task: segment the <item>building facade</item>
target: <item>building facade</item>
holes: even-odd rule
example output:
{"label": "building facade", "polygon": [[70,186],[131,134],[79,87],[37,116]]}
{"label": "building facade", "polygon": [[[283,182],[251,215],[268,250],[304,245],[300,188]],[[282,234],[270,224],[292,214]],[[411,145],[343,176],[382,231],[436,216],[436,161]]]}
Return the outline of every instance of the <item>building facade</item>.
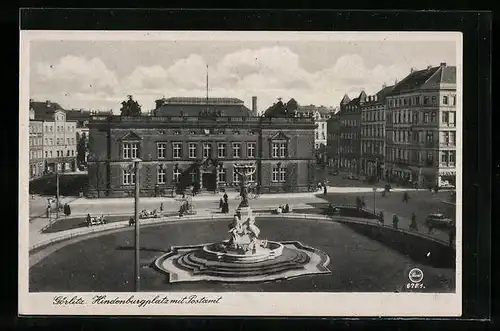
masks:
{"label": "building facade", "polygon": [[412,72],[394,87],[387,99],[386,133],[386,175],[395,181],[411,182],[422,187],[440,186],[444,180],[454,182],[456,171],[456,67],[442,63],[438,66]]}
{"label": "building facade", "polygon": [[328,121],[327,128],[327,148],[328,162],[328,166],[335,169],[339,169],[340,139],[340,131],[341,126],[340,121],[340,116],[334,113]]}
{"label": "building facade", "polygon": [[366,94],[363,90],[358,97],[351,100],[346,94],[340,104],[339,118],[340,122],[340,135],[339,158],[339,170],[359,175],[361,168],[361,106],[366,100]]}
{"label": "building facade", "polygon": [[304,106],[299,106],[297,109],[297,115],[300,117],[313,117],[316,125],[315,134],[315,149],[318,150],[323,146],[326,151],[327,145],[328,119],[330,118],[334,110],[330,108],[323,106],[308,105]]}
{"label": "building facade", "polygon": [[30,115],[36,121],[41,123],[42,127],[42,135],[41,133],[42,143],[43,173],[45,174],[57,171],[74,171],[76,168],[76,121],[66,121],[66,111],[59,105],[50,101],[38,102],[30,100]]}
{"label": "building facade", "polygon": [[181,98],[186,107],[180,106],[180,100],[176,99],[175,107],[170,108],[168,103],[158,103],[154,116],[123,117],[119,116],[95,116],[89,123],[90,135],[88,169],[89,183],[87,197],[120,197],[133,195],[135,180],[133,159],[140,158],[140,195],[151,196],[167,195],[197,186],[201,191],[238,190],[239,176],[232,170],[236,163],[249,163],[255,166],[256,173],[249,179],[260,193],[314,191],[314,120],[309,118],[270,118],[253,116],[253,112],[233,103],[228,100],[210,100],[208,105],[195,98]]}
{"label": "building facade", "polygon": [[387,94],[392,90],[392,86],[389,87],[383,86],[382,90],[375,94],[367,97],[365,102],[361,104],[361,173],[370,178],[382,179],[384,175],[385,149],[385,120],[386,98]]}
{"label": "building facade", "polygon": [[43,122],[41,121],[34,120],[34,112],[30,111],[29,132],[29,166],[30,170],[29,174],[29,178],[32,179],[43,176],[44,172],[43,143]]}

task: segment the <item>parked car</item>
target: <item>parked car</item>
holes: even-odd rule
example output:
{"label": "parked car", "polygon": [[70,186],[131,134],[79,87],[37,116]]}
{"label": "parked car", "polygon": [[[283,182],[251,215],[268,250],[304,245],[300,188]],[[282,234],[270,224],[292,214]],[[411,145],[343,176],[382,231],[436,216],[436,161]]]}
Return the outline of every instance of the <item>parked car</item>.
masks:
{"label": "parked car", "polygon": [[435,214],[431,214],[426,217],[425,223],[428,228],[437,228],[448,229],[452,227],[453,223],[452,219],[449,218],[442,214],[438,213],[433,213]]}
{"label": "parked car", "polygon": [[442,181],[439,187],[441,189],[454,189],[455,187],[455,186],[447,181]]}

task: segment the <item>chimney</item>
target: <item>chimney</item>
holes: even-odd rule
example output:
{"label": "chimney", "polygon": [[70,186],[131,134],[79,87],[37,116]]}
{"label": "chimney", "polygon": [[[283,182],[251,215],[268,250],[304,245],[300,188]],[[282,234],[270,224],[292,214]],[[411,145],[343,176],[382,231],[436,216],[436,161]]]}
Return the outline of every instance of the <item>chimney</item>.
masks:
{"label": "chimney", "polygon": [[259,115],[258,114],[257,103],[257,96],[252,96],[252,111],[255,116]]}
{"label": "chimney", "polygon": [[414,68],[412,67],[411,66],[410,73],[413,73],[414,72]]}
{"label": "chimney", "polygon": [[446,62],[443,62],[441,63],[440,64],[441,67],[446,67],[447,63],[446,65]]}
{"label": "chimney", "polygon": [[50,100],[46,100],[46,106],[49,107],[51,106],[51,101]]}

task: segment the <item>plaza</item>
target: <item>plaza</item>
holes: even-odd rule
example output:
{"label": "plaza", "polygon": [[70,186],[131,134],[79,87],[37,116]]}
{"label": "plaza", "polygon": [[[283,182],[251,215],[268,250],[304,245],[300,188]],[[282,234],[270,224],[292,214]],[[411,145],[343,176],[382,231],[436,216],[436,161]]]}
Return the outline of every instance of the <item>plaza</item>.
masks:
{"label": "plaza", "polygon": [[[230,218],[220,213],[218,206],[220,196],[209,194],[195,197],[191,200],[198,213],[194,218],[182,219],[176,215],[182,199],[164,198],[140,198],[140,209],[157,209],[162,203],[165,218],[141,225],[140,263],[141,267],[141,291],[275,291],[385,292],[404,291],[409,268],[419,267],[426,271],[426,292],[454,292],[454,267],[426,262],[423,253],[414,253],[391,245],[393,234],[382,235],[388,239],[374,238],[342,221],[336,221],[322,215],[321,209],[331,203],[337,205],[353,205],[357,195],[365,198],[367,211],[373,208],[373,190],[366,187],[352,187],[336,188],[330,187],[327,195],[319,193],[268,194],[249,201],[256,213],[256,222],[266,237],[278,241],[298,240],[301,244],[311,246],[327,254],[330,260],[328,268],[332,273],[325,275],[315,275],[270,282],[233,283],[229,282],[190,282],[170,283],[165,275],[157,271],[151,264],[175,245],[196,245],[219,241],[224,238]],[[98,204],[94,199],[79,198],[71,202],[72,214],[49,224],[47,219],[35,218],[30,225],[30,291],[36,292],[57,291],[83,292],[88,291],[133,291],[133,229],[124,225],[133,213],[133,203],[131,199],[100,199]],[[448,205],[443,202],[449,193],[444,191],[434,195],[428,191],[409,191],[410,201],[406,204],[401,201],[405,190],[399,189],[382,198],[379,191],[375,196],[375,211],[383,210],[386,218],[386,225],[389,231],[393,212],[400,216],[400,229],[407,232],[410,217],[413,210],[417,213],[419,222],[423,222],[423,215]],[[103,214],[110,219],[110,224],[87,233],[82,221],[88,213],[95,215]],[[412,245],[427,245],[425,241],[433,241],[446,248],[448,235],[440,230],[428,235],[424,225],[420,223],[418,235],[429,237]],[[288,203],[295,211],[286,217],[272,216],[271,209]],[[230,216],[240,202],[236,194],[229,193]],[[82,235],[71,235],[80,231]],[[370,226],[377,226],[374,220]]]}

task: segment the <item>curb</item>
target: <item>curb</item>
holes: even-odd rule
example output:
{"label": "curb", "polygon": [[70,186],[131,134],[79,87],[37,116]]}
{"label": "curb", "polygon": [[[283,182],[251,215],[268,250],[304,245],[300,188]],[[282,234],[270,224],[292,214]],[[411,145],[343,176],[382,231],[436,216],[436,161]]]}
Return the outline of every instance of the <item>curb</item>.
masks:
{"label": "curb", "polygon": [[[430,240],[448,246],[448,243],[442,240],[422,234],[402,229],[398,229],[385,225],[381,225],[362,219],[347,217],[331,216],[315,214],[299,214],[298,213],[273,214],[255,213],[255,216],[261,216],[276,218],[298,218],[319,220],[328,221],[333,221],[339,223],[349,223],[349,222],[367,225],[391,230],[420,237],[421,239]],[[63,234],[50,239],[44,240],[30,246],[28,251],[30,252],[38,248],[46,246],[70,239],[77,237],[104,231],[129,227],[127,220],[120,222],[116,222],[95,227],[85,228],[74,232]],[[166,222],[185,221],[191,221],[205,219],[216,220],[224,220],[231,219],[233,216],[214,214],[200,214],[180,217],[178,216],[173,216],[161,218],[147,219],[142,221],[141,224],[147,226]]]}

